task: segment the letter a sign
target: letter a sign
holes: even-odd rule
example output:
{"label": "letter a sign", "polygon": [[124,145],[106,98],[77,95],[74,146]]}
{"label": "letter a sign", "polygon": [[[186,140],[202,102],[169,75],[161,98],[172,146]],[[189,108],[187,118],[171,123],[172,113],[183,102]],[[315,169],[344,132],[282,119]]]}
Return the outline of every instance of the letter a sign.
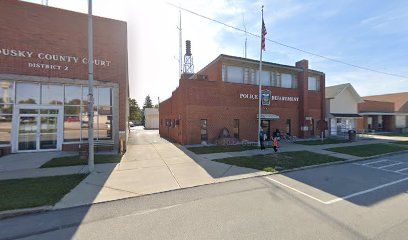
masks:
{"label": "letter a sign", "polygon": [[270,104],[271,91],[269,90],[262,90],[261,102],[262,106],[269,106]]}

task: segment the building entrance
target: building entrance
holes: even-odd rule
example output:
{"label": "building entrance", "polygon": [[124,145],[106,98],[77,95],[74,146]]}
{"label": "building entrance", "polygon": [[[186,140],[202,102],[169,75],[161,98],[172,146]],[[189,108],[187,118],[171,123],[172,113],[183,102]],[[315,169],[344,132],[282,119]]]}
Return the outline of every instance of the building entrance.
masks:
{"label": "building entrance", "polygon": [[62,137],[63,133],[62,126],[63,126],[62,111],[62,107],[36,107],[32,106],[26,107],[22,106],[18,106],[15,112],[15,115],[13,123],[15,130],[13,134],[15,140],[12,147],[14,152],[48,151],[53,150],[62,150]]}
{"label": "building entrance", "polygon": [[269,141],[271,137],[271,121],[269,120],[261,120],[261,128],[266,132],[267,136],[267,140]]}

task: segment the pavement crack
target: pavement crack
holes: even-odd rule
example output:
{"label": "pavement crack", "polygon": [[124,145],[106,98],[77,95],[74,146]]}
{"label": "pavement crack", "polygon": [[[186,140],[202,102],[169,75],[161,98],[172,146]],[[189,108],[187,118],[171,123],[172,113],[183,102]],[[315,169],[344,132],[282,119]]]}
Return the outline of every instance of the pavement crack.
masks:
{"label": "pavement crack", "polygon": [[168,169],[172,175],[179,188],[182,188],[180,184],[176,178],[174,173],[172,171],[167,163],[163,158],[163,157],[159,152],[153,143],[152,145],[157,153],[160,157],[160,158],[165,164]]}
{"label": "pavement crack", "polygon": [[133,194],[140,195],[142,194],[134,192],[121,189],[112,187],[105,185],[100,185],[87,182],[84,183],[86,184],[99,187],[106,188],[118,191],[120,191]]}

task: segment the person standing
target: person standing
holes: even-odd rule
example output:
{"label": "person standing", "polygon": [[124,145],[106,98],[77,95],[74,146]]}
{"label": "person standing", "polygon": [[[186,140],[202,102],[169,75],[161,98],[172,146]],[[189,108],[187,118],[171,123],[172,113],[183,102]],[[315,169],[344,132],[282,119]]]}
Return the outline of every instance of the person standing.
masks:
{"label": "person standing", "polygon": [[265,149],[264,142],[264,138],[265,134],[263,129],[262,128],[259,134],[260,143],[261,147],[261,150],[264,150]]}
{"label": "person standing", "polygon": [[274,152],[277,152],[279,147],[279,143],[277,137],[273,138],[273,146]]}

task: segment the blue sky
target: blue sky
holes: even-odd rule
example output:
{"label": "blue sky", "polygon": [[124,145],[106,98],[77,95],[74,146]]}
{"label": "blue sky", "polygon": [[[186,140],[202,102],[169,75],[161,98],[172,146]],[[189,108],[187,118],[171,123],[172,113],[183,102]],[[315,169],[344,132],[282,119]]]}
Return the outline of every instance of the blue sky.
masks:
{"label": "blue sky", "polygon": [[[332,1],[271,0],[267,1],[235,0],[209,0],[205,1],[167,0],[175,4],[242,29],[244,14],[247,31],[259,34],[261,21],[260,13],[261,5],[264,5],[264,16],[269,38],[275,41],[352,64],[406,76],[405,78],[391,76],[368,71],[348,66],[307,54],[269,42],[265,43],[267,50],[264,54],[264,60],[282,64],[293,65],[301,59],[308,59],[310,68],[326,73],[326,86],[349,82],[354,86],[361,96],[408,91],[408,31],[408,2],[391,0],[387,1],[340,0]],[[126,0],[111,1],[107,0],[94,0],[94,11],[95,15],[128,21],[130,95],[142,105],[145,97],[148,93],[156,104],[158,96],[162,101],[170,96],[172,92],[178,85],[178,32],[176,26],[178,22],[178,10],[161,0],[142,1]],[[201,69],[220,54],[243,56],[244,34],[186,12],[182,12],[183,26],[183,41],[187,39],[192,40],[192,49],[196,71]],[[87,12],[87,0],[50,0],[48,5],[83,12]],[[259,59],[260,39],[248,35],[248,58]],[[40,4],[42,0],[28,0]]]}

